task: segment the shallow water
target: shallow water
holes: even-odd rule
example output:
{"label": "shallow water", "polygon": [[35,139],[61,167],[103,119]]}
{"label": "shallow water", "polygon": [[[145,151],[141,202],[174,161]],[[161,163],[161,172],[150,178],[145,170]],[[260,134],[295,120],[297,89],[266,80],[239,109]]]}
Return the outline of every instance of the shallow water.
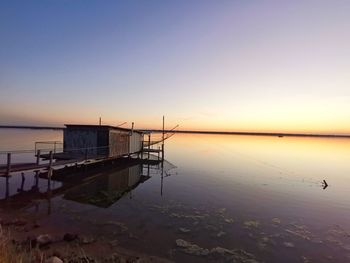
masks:
{"label": "shallow water", "polygon": [[[177,134],[165,143],[166,163],[161,167],[147,167],[136,165],[122,169],[101,170],[78,183],[54,182],[53,193],[50,198],[17,198],[21,184],[21,175],[14,175],[9,179],[11,202],[5,201],[5,177],[0,179],[0,214],[28,218],[40,223],[41,227],[33,231],[37,234],[45,232],[71,232],[92,235],[98,239],[139,252],[162,257],[179,262],[210,262],[231,260],[240,254],[240,261],[254,259],[259,262],[350,262],[350,179],[350,139],[307,138],[217,135],[191,135]],[[29,149],[34,147],[34,140],[62,140],[62,133],[58,131],[0,130],[0,151],[11,149]],[[34,182],[33,173],[27,172],[24,190],[30,190]],[[47,181],[40,178],[40,192],[46,192]],[[185,243],[175,242],[179,239],[198,245],[197,250]],[[216,246],[232,250],[218,253]],[[34,157],[27,155],[20,157],[19,162]],[[321,185],[324,178],[329,185],[325,190]],[[242,253],[232,249],[241,249],[250,254]]]}

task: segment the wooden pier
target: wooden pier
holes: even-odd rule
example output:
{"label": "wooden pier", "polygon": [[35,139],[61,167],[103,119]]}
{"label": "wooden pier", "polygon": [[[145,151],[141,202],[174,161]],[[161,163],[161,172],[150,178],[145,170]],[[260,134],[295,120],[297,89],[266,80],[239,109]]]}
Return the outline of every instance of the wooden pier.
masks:
{"label": "wooden pier", "polygon": [[[133,123],[131,129],[121,128],[117,126],[99,125],[76,125],[68,124],[64,130],[64,142],[54,141],[35,142],[35,149],[26,151],[0,152],[0,155],[6,155],[6,164],[0,164],[0,177],[10,177],[12,173],[39,170],[46,170],[51,174],[53,169],[59,169],[68,166],[87,165],[95,163],[103,163],[121,158],[133,157],[148,163],[158,163],[164,161],[164,141],[174,135],[174,130],[177,126],[165,134],[165,121],[163,116],[163,128],[161,133],[158,133],[158,137],[151,132],[143,132],[135,130]],[[14,162],[16,154],[22,154],[25,153],[33,153],[33,161],[29,162]]]}

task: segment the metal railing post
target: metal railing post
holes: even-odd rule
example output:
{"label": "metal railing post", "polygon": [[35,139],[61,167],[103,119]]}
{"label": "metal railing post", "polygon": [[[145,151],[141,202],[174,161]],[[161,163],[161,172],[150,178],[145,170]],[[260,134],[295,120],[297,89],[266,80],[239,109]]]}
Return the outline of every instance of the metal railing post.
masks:
{"label": "metal railing post", "polygon": [[36,161],[36,165],[39,165],[40,161],[40,157],[41,151],[39,150],[37,150],[37,156],[35,157],[37,157]]}
{"label": "metal railing post", "polygon": [[10,176],[11,168],[11,153],[7,153],[7,166],[6,173],[6,177],[9,177]]}

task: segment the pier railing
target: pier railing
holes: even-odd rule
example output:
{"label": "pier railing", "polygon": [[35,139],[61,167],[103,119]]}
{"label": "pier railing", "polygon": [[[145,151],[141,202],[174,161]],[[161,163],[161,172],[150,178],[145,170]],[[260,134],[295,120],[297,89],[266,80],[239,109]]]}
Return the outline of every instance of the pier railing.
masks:
{"label": "pier railing", "polygon": [[39,142],[35,142],[35,148],[34,150],[36,154],[38,150],[39,150],[43,152],[46,151],[53,151],[53,153],[57,153],[55,152],[58,151],[63,150],[63,142],[59,141],[37,141]]}
{"label": "pier railing", "polygon": [[[0,176],[9,176],[11,172],[16,172],[20,171],[37,169],[48,168],[54,165],[63,165],[71,163],[86,161],[89,159],[100,159],[105,157],[109,151],[109,146],[95,147],[88,147],[69,149],[63,149],[63,147],[57,147],[63,143],[58,142],[40,142],[39,144],[35,144],[35,149],[25,150],[0,151]],[[43,149],[40,145],[51,145],[52,147],[45,146]],[[60,160],[53,163],[54,158]]]}
{"label": "pier railing", "polygon": [[171,137],[176,133],[174,132],[170,132],[164,133],[158,132],[156,133],[154,132],[144,133],[143,145],[144,147],[148,147],[154,145],[163,143],[163,142]]}

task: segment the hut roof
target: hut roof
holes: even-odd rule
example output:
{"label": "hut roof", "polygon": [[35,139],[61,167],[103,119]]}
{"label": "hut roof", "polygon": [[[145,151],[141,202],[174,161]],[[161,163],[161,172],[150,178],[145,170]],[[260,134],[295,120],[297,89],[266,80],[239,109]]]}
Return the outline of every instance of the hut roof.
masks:
{"label": "hut roof", "polygon": [[[124,131],[131,132],[131,129],[107,125],[93,125],[69,124],[65,124],[66,127],[69,128],[87,129],[105,130],[119,130]],[[136,132],[142,134],[143,132],[137,130],[133,130],[133,132]]]}

